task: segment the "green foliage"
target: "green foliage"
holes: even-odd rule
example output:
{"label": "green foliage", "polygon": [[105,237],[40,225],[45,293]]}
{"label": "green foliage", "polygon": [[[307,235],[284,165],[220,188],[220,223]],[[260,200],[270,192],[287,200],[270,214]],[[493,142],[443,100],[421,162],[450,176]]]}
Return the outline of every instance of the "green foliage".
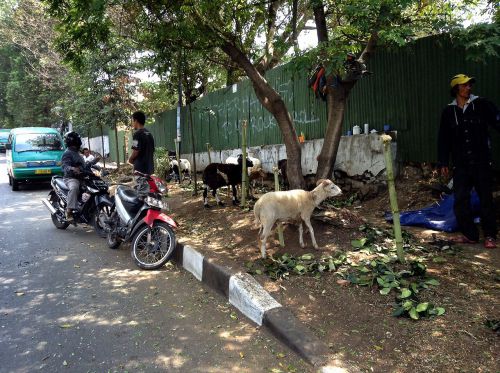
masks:
{"label": "green foliage", "polygon": [[[427,289],[439,285],[439,281],[427,275],[427,268],[422,260],[414,259],[404,264],[398,263],[394,248],[386,244],[392,241],[392,231],[365,225],[359,228],[364,237],[351,241],[353,250],[366,254],[365,259],[353,259],[349,253],[338,253],[317,258],[312,254],[305,254],[298,256],[284,254],[278,257],[271,256],[265,259],[260,259],[246,264],[248,272],[254,274],[264,274],[275,280],[287,278],[291,275],[308,275],[318,278],[324,273],[332,272],[353,284],[360,286],[377,287],[381,295],[386,296],[392,293],[395,299],[393,315],[415,319],[444,315],[445,309],[425,300],[421,299]],[[413,252],[421,252],[421,247],[416,245],[413,236],[403,231],[407,250]]]}
{"label": "green foliage", "polygon": [[459,29],[451,34],[452,39],[456,44],[463,45],[466,51],[466,58],[473,61],[480,62],[484,61],[486,57],[500,57],[500,22],[496,23],[488,24],[485,23],[474,25],[465,30]]}
{"label": "green foliage", "polygon": [[3,2],[0,6],[0,126],[15,127],[32,125],[41,126],[54,126],[60,124],[61,119],[56,110],[58,100],[65,94],[65,70],[61,65],[51,46],[53,32],[52,28],[53,22],[49,19],[44,19],[44,9],[36,0],[20,0],[13,2]]}
{"label": "green foliage", "polygon": [[165,178],[167,173],[170,168],[170,159],[168,155],[168,149],[164,147],[157,147],[156,146],[154,155],[155,169],[156,174],[163,178]]}
{"label": "green foliage", "polygon": [[485,319],[484,325],[488,328],[500,335],[500,320],[491,319],[487,319],[486,321]]}
{"label": "green foliage", "polygon": [[145,98],[137,103],[138,109],[146,113],[149,113],[148,122],[152,121],[152,116],[159,113],[175,108],[178,101],[177,95],[174,89],[163,81],[158,82],[141,82],[137,89],[138,93]]}
{"label": "green foliage", "polygon": [[290,274],[303,275],[313,275],[317,277],[326,272],[335,272],[346,260],[346,255],[342,254],[331,256],[326,256],[316,259],[313,254],[304,254],[297,257],[290,254],[284,254],[277,258],[270,256],[265,259],[259,259],[254,262],[247,262],[246,267],[250,273],[259,274],[265,274],[274,280],[287,278]]}
{"label": "green foliage", "polygon": [[337,199],[339,198],[332,199],[328,199],[323,202],[323,205],[329,207],[337,208],[341,208],[353,206],[355,202],[359,199],[358,192],[351,194],[348,198],[344,199]]}

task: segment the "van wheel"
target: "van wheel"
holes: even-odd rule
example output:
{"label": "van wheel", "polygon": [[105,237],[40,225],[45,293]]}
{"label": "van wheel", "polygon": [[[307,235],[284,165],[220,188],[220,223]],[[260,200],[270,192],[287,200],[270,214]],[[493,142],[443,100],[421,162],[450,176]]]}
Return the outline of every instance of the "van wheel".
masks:
{"label": "van wheel", "polygon": [[15,180],[17,179],[12,178],[11,183],[12,192],[13,191],[18,191],[19,189],[19,181]]}

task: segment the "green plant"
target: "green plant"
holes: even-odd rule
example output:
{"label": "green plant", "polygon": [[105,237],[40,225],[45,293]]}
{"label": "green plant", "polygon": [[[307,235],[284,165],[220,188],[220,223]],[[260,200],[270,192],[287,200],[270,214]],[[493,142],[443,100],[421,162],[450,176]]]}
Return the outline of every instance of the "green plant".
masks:
{"label": "green plant", "polygon": [[[276,257],[271,256],[265,259],[260,259],[246,264],[249,273],[256,274],[264,274],[275,280],[280,279],[285,279],[292,275],[320,277],[324,273],[333,272],[353,284],[364,286],[377,287],[381,295],[393,294],[395,298],[393,316],[407,317],[417,320],[421,318],[444,315],[445,311],[444,307],[438,307],[428,301],[421,299],[423,292],[433,286],[438,286],[440,282],[435,279],[427,276],[427,267],[423,262],[424,258],[419,258],[403,263],[399,263],[395,252],[396,250],[391,243],[393,233],[389,230],[363,225],[358,229],[363,233],[363,237],[351,241],[352,251],[359,252],[365,254],[366,259],[354,259],[347,253],[339,253],[318,258],[309,253],[299,256],[286,254]],[[421,253],[422,247],[417,245],[414,237],[403,230],[402,235],[406,250],[410,253]]]}
{"label": "green plant", "polygon": [[155,149],[154,158],[155,168],[155,172],[158,176],[162,178],[166,178],[167,174],[167,173],[170,169],[170,159],[168,155],[168,149],[164,147],[156,147]]}
{"label": "green plant", "polygon": [[290,274],[303,275],[311,275],[318,277],[323,273],[336,271],[346,260],[346,255],[342,254],[323,256],[316,260],[313,254],[305,254],[297,257],[291,254],[286,253],[278,257],[269,256],[265,259],[259,259],[253,262],[246,262],[247,271],[252,274],[264,274],[275,280],[280,279],[286,279]]}
{"label": "green plant", "polygon": [[346,199],[328,199],[323,202],[323,204],[327,207],[339,208],[350,207],[359,199],[358,193],[357,192],[352,194]]}
{"label": "green plant", "polygon": [[500,336],[500,320],[490,319],[489,319],[484,322],[485,326],[493,331],[498,333]]}

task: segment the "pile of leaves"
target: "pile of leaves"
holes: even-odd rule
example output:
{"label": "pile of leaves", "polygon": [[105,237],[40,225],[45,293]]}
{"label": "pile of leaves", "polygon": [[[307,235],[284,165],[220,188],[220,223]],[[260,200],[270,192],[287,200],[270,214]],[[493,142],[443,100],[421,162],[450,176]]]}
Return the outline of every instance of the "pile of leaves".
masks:
{"label": "pile of leaves", "polygon": [[309,253],[297,257],[291,254],[286,253],[279,257],[268,256],[266,259],[259,259],[253,262],[246,262],[247,271],[252,274],[264,274],[274,280],[283,279],[287,279],[291,274],[302,275],[311,275],[319,278],[323,272],[334,272],[344,264],[347,258],[346,254],[339,254],[335,256],[323,256],[319,259],[315,259],[314,255]]}
{"label": "pile of leaves", "polygon": [[[351,241],[352,248],[349,252],[315,258],[313,254],[306,254],[299,256],[284,254],[278,257],[271,256],[265,259],[260,259],[246,264],[249,273],[256,274],[264,274],[274,280],[287,278],[291,275],[309,275],[318,278],[324,273],[331,272],[355,285],[361,286],[376,287],[383,296],[393,295],[395,300],[393,316],[408,317],[415,320],[425,317],[439,316],[445,313],[445,309],[422,299],[426,289],[440,284],[437,280],[427,275],[427,268],[424,263],[425,257],[410,256],[411,260],[404,263],[399,263],[392,242],[393,237],[391,231],[371,227],[367,225],[359,227],[364,237]],[[404,232],[403,236],[405,249],[407,253],[415,252],[422,253],[422,247],[415,244],[412,234]]]}
{"label": "pile of leaves", "polygon": [[327,199],[322,203],[325,207],[330,208],[340,208],[349,207],[353,206],[355,202],[359,200],[359,197],[357,192],[352,194],[348,197],[343,199],[335,198],[331,198]]}

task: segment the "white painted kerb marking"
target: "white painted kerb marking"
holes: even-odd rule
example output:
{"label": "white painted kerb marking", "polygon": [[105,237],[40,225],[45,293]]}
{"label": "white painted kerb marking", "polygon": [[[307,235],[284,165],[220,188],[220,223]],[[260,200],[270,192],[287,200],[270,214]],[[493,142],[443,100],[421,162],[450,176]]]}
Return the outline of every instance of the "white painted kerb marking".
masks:
{"label": "white painted kerb marking", "polygon": [[253,277],[246,273],[239,273],[230,277],[229,286],[229,302],[237,308],[247,317],[259,325],[262,325],[264,312],[281,306],[275,299],[271,297]]}
{"label": "white painted kerb marking", "polygon": [[200,281],[202,280],[203,264],[203,255],[198,252],[191,247],[186,245],[183,251],[183,266],[186,270],[190,272]]}

